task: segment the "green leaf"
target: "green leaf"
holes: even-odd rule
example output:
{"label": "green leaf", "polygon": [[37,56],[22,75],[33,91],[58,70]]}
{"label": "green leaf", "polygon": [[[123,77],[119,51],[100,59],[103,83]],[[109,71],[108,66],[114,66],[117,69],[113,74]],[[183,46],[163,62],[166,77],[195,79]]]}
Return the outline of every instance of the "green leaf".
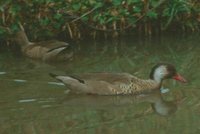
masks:
{"label": "green leaf", "polygon": [[3,12],[4,12],[4,7],[2,6],[0,6],[0,11]]}
{"label": "green leaf", "polygon": [[96,14],[93,16],[93,20],[96,21],[98,20],[99,14]]}
{"label": "green leaf", "polygon": [[146,16],[153,19],[157,19],[158,14],[154,11],[150,11],[148,12],[147,12]]}
{"label": "green leaf", "polygon": [[19,13],[20,9],[21,11],[21,6],[19,5],[13,5],[10,10],[9,12],[14,15],[18,13]]}
{"label": "green leaf", "polygon": [[107,23],[112,22],[114,19],[114,17],[109,17],[106,22]]}
{"label": "green leaf", "polygon": [[129,0],[132,1],[134,3],[141,3],[141,0]]}
{"label": "green leaf", "polygon": [[113,0],[112,3],[113,1],[113,5],[117,6],[121,5],[121,2],[123,1],[119,0]]}
{"label": "green leaf", "polygon": [[122,15],[126,16],[130,14],[127,9],[119,9],[119,13]]}
{"label": "green leaf", "polygon": [[159,2],[157,1],[152,0],[151,2],[150,0],[150,3],[153,8],[157,6]]}
{"label": "green leaf", "polygon": [[81,3],[76,3],[72,5],[72,8],[76,11],[78,11],[80,9],[81,5]]}
{"label": "green leaf", "polygon": [[12,24],[11,27],[12,31],[14,31],[14,32],[19,30],[18,24],[16,23]]}
{"label": "green leaf", "polygon": [[101,2],[99,2],[95,4],[95,8],[98,8],[103,6],[103,3]]}
{"label": "green leaf", "polygon": [[105,24],[105,17],[103,16],[99,16],[99,18],[98,19],[100,24]]}
{"label": "green leaf", "polygon": [[62,14],[58,14],[60,13],[54,15],[55,20],[56,19],[59,20],[62,16]]}
{"label": "green leaf", "polygon": [[133,25],[137,24],[136,23],[137,18],[133,17],[129,17],[128,20],[129,23]]}
{"label": "green leaf", "polygon": [[58,29],[62,26],[60,23],[55,23],[54,26],[57,30]]}
{"label": "green leaf", "polygon": [[136,6],[133,7],[133,12],[138,13],[142,12],[141,11],[141,8],[140,8]]}
{"label": "green leaf", "polygon": [[6,30],[0,27],[0,34],[2,34],[6,33]]}
{"label": "green leaf", "polygon": [[82,21],[87,22],[89,18],[87,17],[89,16],[85,16],[81,18]]}
{"label": "green leaf", "polygon": [[46,17],[47,18],[40,19],[40,24],[44,26],[48,25],[50,22],[50,20]]}

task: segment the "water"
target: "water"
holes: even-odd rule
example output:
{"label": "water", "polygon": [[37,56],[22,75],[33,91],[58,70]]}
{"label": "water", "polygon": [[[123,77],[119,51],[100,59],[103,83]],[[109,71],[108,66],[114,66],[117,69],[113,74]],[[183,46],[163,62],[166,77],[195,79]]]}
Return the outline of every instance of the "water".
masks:
{"label": "water", "polygon": [[[198,35],[183,37],[164,37],[157,39],[138,39],[135,37],[127,38],[115,41],[82,41],[74,46],[75,56],[73,60],[67,63],[60,63],[48,64],[14,55],[10,52],[0,52],[0,105],[0,134],[33,134],[37,133],[42,134],[82,133],[89,134],[119,134],[124,133],[129,134],[137,134],[141,133],[154,134],[159,133],[195,134],[200,133],[200,80],[199,82],[200,74],[200,58],[199,54],[200,50],[199,45],[200,40]],[[64,86],[47,75],[51,72],[61,74],[69,74],[87,72],[100,72],[104,71],[115,72],[127,72],[142,78],[148,78],[149,72],[152,66],[161,61],[166,61],[175,64],[180,74],[187,78],[189,82],[188,84],[181,84],[168,79],[164,84],[165,90],[161,97],[157,93],[147,96],[103,96],[79,95],[69,94]],[[155,104],[160,108],[156,112],[151,106]],[[169,109],[165,107],[170,107],[169,114],[164,113]],[[162,103],[164,107],[161,107]]]}

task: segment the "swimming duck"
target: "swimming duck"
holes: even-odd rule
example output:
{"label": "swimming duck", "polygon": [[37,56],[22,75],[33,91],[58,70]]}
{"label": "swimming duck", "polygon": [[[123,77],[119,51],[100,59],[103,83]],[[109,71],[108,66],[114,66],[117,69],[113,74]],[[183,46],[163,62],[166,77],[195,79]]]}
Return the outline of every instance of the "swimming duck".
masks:
{"label": "swimming duck", "polygon": [[153,67],[150,73],[150,79],[146,79],[146,80],[138,78],[130,74],[126,73],[110,73],[106,72],[98,73],[91,73],[81,74],[77,76],[66,76],[58,75],[51,73],[50,72],[50,76],[51,76],[65,84],[70,90],[71,92],[78,93],[92,94],[103,95],[125,95],[142,94],[151,92],[157,90],[159,90],[161,86],[164,79],[174,79],[181,82],[186,83],[186,79],[179,74],[177,72],[175,68],[172,64],[164,63],[159,63]]}
{"label": "swimming duck", "polygon": [[39,59],[45,61],[63,61],[71,59],[73,55],[73,53],[68,43],[60,41],[54,40],[48,41],[34,42],[30,42],[24,30],[21,30],[17,32],[15,36],[15,41],[21,46],[21,50],[23,54],[30,58]]}

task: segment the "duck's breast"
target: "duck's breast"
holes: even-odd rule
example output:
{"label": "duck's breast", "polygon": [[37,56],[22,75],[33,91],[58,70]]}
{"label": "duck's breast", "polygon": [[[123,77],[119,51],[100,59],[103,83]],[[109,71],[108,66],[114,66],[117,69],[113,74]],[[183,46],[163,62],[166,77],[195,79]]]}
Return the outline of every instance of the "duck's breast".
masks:
{"label": "duck's breast", "polygon": [[159,85],[153,81],[151,80],[145,80],[139,79],[135,77],[133,77],[130,81],[129,83],[116,83],[115,85],[118,87],[120,92],[122,92],[122,94],[140,94],[149,93],[159,88]]}

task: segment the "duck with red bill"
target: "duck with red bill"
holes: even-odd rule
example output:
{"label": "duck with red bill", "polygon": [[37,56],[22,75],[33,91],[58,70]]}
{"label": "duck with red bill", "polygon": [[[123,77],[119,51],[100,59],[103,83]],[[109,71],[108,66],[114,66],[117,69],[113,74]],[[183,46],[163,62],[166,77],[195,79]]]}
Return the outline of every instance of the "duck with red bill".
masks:
{"label": "duck with red bill", "polygon": [[60,81],[65,84],[70,91],[74,93],[80,93],[94,95],[131,95],[146,94],[155,91],[159,91],[161,86],[162,86],[162,81],[166,79],[174,79],[184,83],[187,82],[182,76],[178,74],[174,65],[167,63],[159,63],[154,66],[151,70],[149,77],[149,79],[142,79],[132,75],[128,73],[115,73],[107,72],[91,73],[87,73],[72,75],[58,75],[51,73],[50,74],[52,77]]}
{"label": "duck with red bill", "polygon": [[177,73],[173,76],[173,80],[174,79],[181,82],[186,83],[187,83],[187,81],[184,77]]}

